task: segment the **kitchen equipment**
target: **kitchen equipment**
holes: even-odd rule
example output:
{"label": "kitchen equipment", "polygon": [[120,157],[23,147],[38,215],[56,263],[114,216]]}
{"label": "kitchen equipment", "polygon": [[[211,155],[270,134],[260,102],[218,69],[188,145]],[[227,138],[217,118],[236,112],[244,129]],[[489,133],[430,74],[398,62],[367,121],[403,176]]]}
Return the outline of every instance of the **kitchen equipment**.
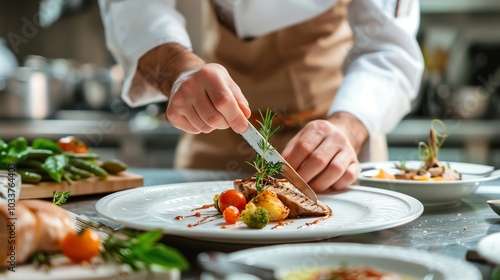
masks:
{"label": "kitchen equipment", "polygon": [[286,161],[277,151],[273,146],[264,156],[262,153],[262,151],[258,144],[262,141],[266,141],[265,139],[253,125],[248,120],[248,128],[246,132],[242,133],[243,138],[246,140],[255,151],[265,158],[266,161],[271,162],[282,162],[282,175],[292,183],[296,187],[305,194],[305,195],[316,203],[317,203],[317,197],[315,193],[312,189],[301,177]]}
{"label": "kitchen equipment", "polygon": [[71,191],[71,196],[113,192],[138,187],[143,185],[143,177],[139,175],[127,172],[123,172],[117,175],[109,175],[106,179],[94,178],[73,181],[71,185],[66,182],[59,183],[53,182],[47,182],[36,184],[22,184],[20,199],[45,198],[51,198],[53,195],[53,191],[59,192],[62,191]]}
{"label": "kitchen equipment", "polygon": [[495,233],[487,236],[480,240],[477,247],[477,252],[481,258],[492,264],[500,266],[500,233]]}
{"label": "kitchen equipment", "polygon": [[437,86],[434,92],[428,93],[428,110],[431,117],[450,119],[485,119],[489,117],[493,114],[495,105],[494,100],[496,100],[495,93],[482,86],[463,86],[455,88],[443,83]]}
{"label": "kitchen equipment", "polygon": [[36,119],[44,119],[53,115],[56,111],[58,107],[57,97],[53,95],[48,74],[40,70],[28,67],[19,67],[16,72],[16,76],[6,80],[6,87],[0,91],[0,104],[2,104],[2,110],[0,110],[0,118]]}
{"label": "kitchen equipment", "polygon": [[[16,72],[18,65],[17,61],[14,55],[7,47],[4,39],[0,37],[0,79],[5,78],[3,79],[8,78],[14,76]],[[0,85],[0,89],[2,88]]]}
{"label": "kitchen equipment", "polygon": [[120,100],[120,96],[124,75],[122,68],[118,65],[115,65],[109,68],[102,68],[92,64],[84,64],[81,68],[83,81],[82,82],[83,98],[87,108],[85,109],[98,110],[107,110],[112,109],[113,105],[116,105],[116,102]]}

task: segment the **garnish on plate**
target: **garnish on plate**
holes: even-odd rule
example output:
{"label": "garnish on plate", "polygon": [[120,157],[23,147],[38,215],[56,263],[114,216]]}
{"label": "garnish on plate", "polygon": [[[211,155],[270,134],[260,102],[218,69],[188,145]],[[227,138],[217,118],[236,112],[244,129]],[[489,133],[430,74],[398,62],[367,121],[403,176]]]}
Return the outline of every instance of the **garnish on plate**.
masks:
{"label": "garnish on plate", "polygon": [[[331,217],[332,213],[329,207],[321,203],[316,203],[306,196],[286,179],[279,179],[272,176],[281,173],[282,163],[269,162],[262,156],[258,153],[252,162],[245,162],[255,169],[255,173],[249,178],[234,180],[234,189],[225,191],[219,194],[215,194],[213,199],[214,207],[222,216],[230,226],[224,226],[221,228],[230,228],[239,221],[241,221],[250,228],[254,228],[259,229],[264,227],[270,222],[280,222],[287,218],[308,217],[318,216]],[[259,131],[264,139],[259,142],[258,145],[262,153],[260,154],[265,154],[273,148],[269,141],[279,128],[273,128],[273,118],[277,115],[267,108],[265,115],[260,111],[261,121],[257,121],[260,126]],[[281,223],[282,227],[292,223]],[[236,208],[229,208],[230,206],[234,206]],[[316,224],[320,221],[311,224]],[[201,208],[194,208],[198,210]]]}
{"label": "garnish on plate", "polygon": [[[438,156],[439,150],[443,144],[447,136],[445,124],[440,120],[436,119],[432,120],[428,143],[421,141],[418,145],[419,156],[422,161],[421,167],[414,169],[408,168],[406,161],[402,161],[398,164],[394,164],[399,173],[393,174],[383,169],[380,169],[378,174],[372,177],[378,179],[391,179],[406,180],[429,181],[453,181],[461,179],[461,175],[457,171],[452,169],[448,164],[444,164],[438,160]],[[439,130],[437,126],[440,126]]]}

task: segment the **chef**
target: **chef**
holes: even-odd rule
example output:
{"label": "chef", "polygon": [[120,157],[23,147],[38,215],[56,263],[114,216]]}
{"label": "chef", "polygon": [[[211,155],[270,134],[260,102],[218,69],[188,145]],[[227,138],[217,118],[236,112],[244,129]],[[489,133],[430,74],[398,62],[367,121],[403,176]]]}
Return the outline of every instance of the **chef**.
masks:
{"label": "chef", "polygon": [[202,2],[207,14],[204,29],[203,56],[195,54],[185,27],[185,20],[175,8],[175,0],[130,0],[126,1],[100,0],[100,7],[106,32],[107,46],[127,73],[122,95],[127,104],[133,107],[155,102],[169,101],[165,116],[173,126],[184,131],[176,150],[175,168],[212,169],[239,171],[251,168],[245,161],[252,161],[256,154],[239,134],[247,129],[247,118],[253,122],[260,117],[259,110],[264,111],[269,108],[276,112],[275,123],[281,129],[270,141],[314,190],[341,189],[354,182],[359,171],[359,161],[387,160],[387,150],[384,136],[410,111],[410,104],[417,94],[423,68],[422,56],[415,38],[419,23],[419,2],[415,0],[218,0]]}

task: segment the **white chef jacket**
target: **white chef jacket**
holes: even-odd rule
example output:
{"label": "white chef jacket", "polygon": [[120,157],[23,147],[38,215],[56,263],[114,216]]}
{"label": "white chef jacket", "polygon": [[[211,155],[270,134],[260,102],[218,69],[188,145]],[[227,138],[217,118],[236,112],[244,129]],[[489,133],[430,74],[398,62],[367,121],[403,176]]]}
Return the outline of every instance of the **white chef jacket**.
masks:
{"label": "white chef jacket", "polygon": [[[329,110],[329,114],[341,111],[350,113],[358,118],[365,126],[371,136],[391,131],[411,109],[411,102],[417,95],[423,69],[423,59],[415,37],[419,24],[419,0],[352,0],[348,10],[348,20],[354,34],[355,42],[346,59],[343,66],[345,77]],[[101,14],[104,22],[107,46],[126,73],[122,94],[123,99],[129,106],[134,107],[154,102],[162,102],[168,100],[163,93],[149,90],[142,93],[139,100],[129,98],[135,86],[131,84],[136,72],[138,61],[146,52],[162,44],[174,42],[192,49],[189,37],[185,28],[185,19],[175,8],[176,0],[99,0]],[[332,7],[338,0],[218,0],[219,6],[228,8],[233,16],[235,33],[239,38],[257,37],[310,19]]]}

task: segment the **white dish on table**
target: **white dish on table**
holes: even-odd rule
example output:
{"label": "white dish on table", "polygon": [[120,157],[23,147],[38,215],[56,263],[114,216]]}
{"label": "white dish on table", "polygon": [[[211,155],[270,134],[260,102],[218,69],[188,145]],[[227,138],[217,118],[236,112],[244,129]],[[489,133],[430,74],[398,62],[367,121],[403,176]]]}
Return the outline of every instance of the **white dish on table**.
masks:
{"label": "white dish on table", "polygon": [[[462,173],[462,180],[452,181],[426,181],[385,179],[371,178],[377,174],[381,168],[388,172],[394,174],[398,172],[394,167],[394,163],[400,163],[396,161],[389,162],[374,162],[361,164],[361,171],[358,177],[358,181],[362,185],[396,191],[402,193],[409,195],[419,200],[426,206],[434,206],[453,205],[458,203],[463,198],[475,192],[480,185],[485,182],[500,178],[500,170],[494,170],[494,167],[485,165],[467,163],[451,162],[443,162],[445,165],[449,163],[451,168]],[[407,161],[406,166],[410,169],[417,169],[422,165],[422,161]]]}
{"label": "white dish on table", "polygon": [[[309,218],[291,219],[294,223],[277,229],[270,229],[278,223],[271,223],[261,230],[250,229],[240,221],[236,226],[225,229],[220,228],[227,224],[222,218],[194,227],[187,227],[209,215],[218,214],[214,208],[192,211],[194,208],[213,203],[213,196],[233,187],[233,181],[213,181],[207,182],[183,183],[140,188],[123,191],[111,194],[99,200],[96,205],[96,209],[99,215],[129,227],[144,230],[160,228],[167,234],[175,235],[188,238],[228,243],[257,244],[272,244],[321,240],[343,235],[363,233],[381,230],[394,227],[411,222],[421,215],[424,206],[417,200],[401,193],[371,188],[355,186],[346,191],[338,193],[318,195],[318,199],[330,207],[333,211],[333,216],[315,225],[297,228],[307,223],[315,221],[319,218]],[[176,216],[186,216],[194,214],[199,211],[202,217],[192,217],[181,220],[176,220]]]}
{"label": "white dish on table", "polygon": [[288,274],[292,271],[308,269],[334,267],[345,264],[349,266],[369,266],[379,270],[396,273],[402,276],[408,276],[413,279],[454,280],[458,279],[477,280],[482,279],[482,275],[476,267],[465,261],[446,256],[419,250],[392,246],[343,243],[313,243],[309,244],[293,244],[272,246],[248,249],[229,254],[227,258],[231,260],[273,269],[278,279]]}
{"label": "white dish on table", "polygon": [[489,262],[496,265],[500,265],[500,232],[498,233],[491,234],[481,239],[478,244],[477,249],[478,254],[484,259]]}

